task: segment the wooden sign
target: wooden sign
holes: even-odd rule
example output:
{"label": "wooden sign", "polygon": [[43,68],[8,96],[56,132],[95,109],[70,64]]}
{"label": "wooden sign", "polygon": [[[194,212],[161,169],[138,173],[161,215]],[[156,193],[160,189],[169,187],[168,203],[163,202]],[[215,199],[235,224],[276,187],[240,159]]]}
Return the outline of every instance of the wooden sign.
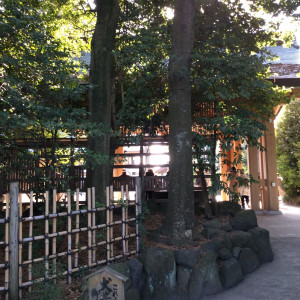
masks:
{"label": "wooden sign", "polygon": [[129,278],[123,275],[108,267],[105,267],[85,277],[85,280],[87,280],[88,292],[88,300],[125,300],[125,285],[129,282]]}

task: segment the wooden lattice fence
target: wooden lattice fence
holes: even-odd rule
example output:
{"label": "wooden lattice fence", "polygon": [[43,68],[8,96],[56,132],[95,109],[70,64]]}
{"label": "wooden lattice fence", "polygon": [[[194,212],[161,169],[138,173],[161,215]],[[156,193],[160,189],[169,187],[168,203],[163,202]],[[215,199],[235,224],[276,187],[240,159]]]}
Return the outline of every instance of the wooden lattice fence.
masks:
{"label": "wooden lattice fence", "polygon": [[[4,217],[0,219],[0,268],[0,298],[13,299],[22,298],[24,290],[28,291],[35,282],[52,279],[58,275],[52,270],[61,269],[61,275],[66,276],[68,283],[72,282],[72,276],[95,266],[108,264],[113,261],[126,258],[139,252],[139,226],[138,217],[141,212],[141,183],[139,177],[136,182],[136,189],[134,197],[130,200],[128,186],[121,188],[120,199],[114,199],[113,187],[107,187],[106,196],[106,205],[101,206],[97,205],[96,197],[94,188],[89,188],[85,194],[80,193],[78,188],[73,194],[68,190],[63,198],[54,189],[52,194],[46,193],[44,202],[36,202],[31,191],[27,210],[23,211],[24,207],[21,196],[18,192],[18,182],[10,183],[10,193],[5,195],[4,206]],[[44,269],[43,276],[39,278],[35,275],[34,268],[38,265],[42,265]],[[87,196],[83,202],[83,195]],[[40,214],[41,208],[44,213]]]}

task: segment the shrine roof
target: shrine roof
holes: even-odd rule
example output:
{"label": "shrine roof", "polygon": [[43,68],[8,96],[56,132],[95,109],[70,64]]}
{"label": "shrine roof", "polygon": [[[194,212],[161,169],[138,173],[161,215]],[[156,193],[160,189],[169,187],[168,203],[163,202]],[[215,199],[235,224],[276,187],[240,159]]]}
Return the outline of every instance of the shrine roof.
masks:
{"label": "shrine roof", "polygon": [[[281,45],[273,47],[267,47],[266,49],[268,50],[278,57],[276,60],[266,62],[270,65],[271,73],[272,75],[268,78],[276,84],[280,86],[284,85],[288,87],[291,86],[296,87],[294,86],[300,87],[300,77],[297,75],[300,74],[300,48],[296,41],[290,48],[286,48]],[[90,53],[82,53],[81,61],[82,60],[89,65],[90,63]]]}
{"label": "shrine roof", "polygon": [[[278,57],[277,60],[272,61],[268,61],[271,70],[272,76],[269,78],[276,82],[278,78],[279,79],[285,79],[284,82],[291,82],[291,85],[294,85],[299,82],[300,78],[298,75],[300,72],[300,51],[299,46],[296,42],[289,48],[283,47],[282,45],[274,47],[267,47],[267,51],[268,50]],[[287,80],[291,78],[293,80]]]}

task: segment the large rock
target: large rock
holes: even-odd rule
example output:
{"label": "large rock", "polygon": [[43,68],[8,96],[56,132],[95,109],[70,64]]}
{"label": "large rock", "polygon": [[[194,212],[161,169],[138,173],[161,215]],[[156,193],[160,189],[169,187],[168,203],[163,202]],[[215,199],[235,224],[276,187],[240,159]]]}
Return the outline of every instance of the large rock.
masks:
{"label": "large rock", "polygon": [[270,232],[263,228],[255,227],[257,228],[253,228],[248,232],[252,235],[256,249],[256,252],[261,263],[273,261],[273,254],[272,249],[270,244],[269,233]]}
{"label": "large rock", "polygon": [[207,239],[211,239],[214,236],[219,234],[220,232],[220,230],[215,228],[211,228],[207,227],[207,228],[204,227],[202,231],[202,235]]}
{"label": "large rock", "polygon": [[143,272],[143,264],[138,260],[139,259],[133,258],[129,260],[128,265],[132,282],[132,287],[139,290],[140,291],[143,287],[145,283],[145,277]]}
{"label": "large rock", "polygon": [[213,242],[217,245],[218,249],[225,248],[226,248],[230,249],[231,247],[231,242],[229,237],[224,235],[220,236],[216,236],[212,238],[212,242]]}
{"label": "large rock", "polygon": [[237,217],[241,217],[248,220],[249,225],[252,227],[256,227],[258,226],[257,222],[257,218],[254,210],[242,210],[238,212],[233,216]]}
{"label": "large rock", "polygon": [[147,295],[151,295],[155,290],[157,293],[161,290],[166,292],[175,288],[176,284],[176,269],[175,256],[174,252],[166,249],[152,248],[148,248],[141,256],[140,254],[139,260],[143,263],[147,278],[147,281],[145,293]]}
{"label": "large rock", "polygon": [[230,201],[222,201],[217,203],[218,207],[218,211],[220,215],[229,215],[233,216],[234,215],[240,211],[241,211],[241,206],[237,203]]}
{"label": "large rock", "polygon": [[240,247],[234,247],[232,251],[233,257],[238,260],[240,255],[241,249]]}
{"label": "large rock", "polygon": [[220,278],[223,285],[225,289],[227,289],[235,286],[242,281],[243,281],[243,276],[241,267],[238,261],[234,258],[230,258],[229,260],[225,261],[222,265],[220,269]]}
{"label": "large rock", "polygon": [[220,231],[220,234],[217,235],[212,238],[212,242],[213,242],[217,245],[218,249],[225,248],[231,249],[232,247],[232,245],[229,233],[228,233],[224,231]]}
{"label": "large rock", "polygon": [[[150,298],[149,299],[154,300],[189,300],[187,292],[187,290],[181,287],[175,287],[175,288],[169,291],[165,291],[161,290],[154,293],[154,295]],[[144,299],[144,300],[148,300],[148,299]]]}
{"label": "large rock", "polygon": [[214,251],[208,251],[199,262],[195,267],[192,272],[188,287],[189,300],[196,300],[200,299],[204,295],[213,295],[221,292],[223,289],[219,276],[218,268],[216,259],[216,255]]}
{"label": "large rock", "polygon": [[123,262],[119,263],[114,263],[109,265],[110,268],[114,270],[127,277],[130,277],[130,270],[127,263]]}
{"label": "large rock", "polygon": [[254,211],[252,210],[243,210],[245,211],[240,211],[235,213],[233,218],[230,221],[230,223],[235,230],[248,231],[250,228],[257,227],[257,219]]}
{"label": "large rock", "polygon": [[203,255],[208,251],[212,251],[216,253],[214,254],[218,254],[218,246],[214,243],[211,241],[210,241],[206,242],[207,243],[201,245],[201,247],[200,251],[202,254]]}
{"label": "large rock", "polygon": [[226,223],[222,225],[221,226],[219,229],[229,232],[233,230],[232,225],[230,223]]}
{"label": "large rock", "polygon": [[140,299],[140,294],[138,290],[133,288],[129,289],[129,290],[125,292],[125,300],[140,300],[141,298]]}
{"label": "large rock", "polygon": [[218,255],[218,259],[223,260],[227,260],[233,256],[232,251],[230,249],[226,248],[221,248],[219,251]]}
{"label": "large rock", "polygon": [[224,248],[228,248],[229,250],[232,246],[230,237],[229,233],[222,230],[217,229],[205,228],[204,228],[202,232],[204,236],[205,237],[212,240],[212,242],[216,244],[218,248],[219,249]]}
{"label": "large rock", "polygon": [[244,247],[255,248],[253,237],[249,232],[239,231],[232,231],[230,234],[231,241],[232,243],[232,247],[238,247],[242,248]]}
{"label": "large rock", "polygon": [[249,274],[253,272],[260,266],[260,262],[256,254],[249,248],[243,248],[240,253],[239,258],[238,260],[241,266],[242,272],[245,275]]}
{"label": "large rock", "polygon": [[180,265],[178,266],[177,267],[177,285],[182,287],[186,289],[188,286],[188,285],[190,278],[192,270],[190,270]]}
{"label": "large rock", "polygon": [[230,225],[231,223],[232,227],[234,230],[247,231],[252,227],[253,227],[251,222],[247,219],[239,216],[235,217],[233,217],[230,221]]}
{"label": "large rock", "polygon": [[196,248],[190,248],[186,249],[178,250],[175,252],[176,263],[185,267],[190,268],[192,269],[198,262],[202,255],[201,252],[201,250]]}
{"label": "large rock", "polygon": [[219,219],[215,219],[210,221],[209,221],[205,223],[204,223],[203,227],[206,228],[220,229],[220,228],[222,225],[220,220]]}

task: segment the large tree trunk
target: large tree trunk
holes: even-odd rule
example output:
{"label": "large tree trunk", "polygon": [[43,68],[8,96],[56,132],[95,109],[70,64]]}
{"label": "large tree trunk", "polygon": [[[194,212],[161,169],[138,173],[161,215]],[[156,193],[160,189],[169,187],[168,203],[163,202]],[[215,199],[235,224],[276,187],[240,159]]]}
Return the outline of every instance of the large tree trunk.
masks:
{"label": "large tree trunk", "polygon": [[169,139],[170,151],[170,170],[169,197],[167,217],[167,225],[168,233],[173,244],[179,245],[192,238],[192,232],[194,213],[192,160],[191,113],[191,85],[190,81],[191,55],[193,47],[195,8],[195,0],[175,0],[175,12],[172,36],[172,46],[169,67],[169,117],[170,135]]}
{"label": "large tree trunk", "polygon": [[[104,155],[110,158],[110,145],[111,113],[111,97],[112,61],[113,63],[112,51],[114,47],[116,31],[119,15],[119,5],[118,0],[96,0],[97,17],[97,21],[91,45],[90,86],[89,95],[89,102],[90,120],[98,125],[96,127],[107,130],[105,134],[101,136],[89,137],[89,149],[93,151],[97,154]],[[109,184],[110,174],[110,159],[104,164],[94,164],[93,168],[88,170],[88,185],[95,187],[96,191],[97,201],[105,200],[105,187]]]}

